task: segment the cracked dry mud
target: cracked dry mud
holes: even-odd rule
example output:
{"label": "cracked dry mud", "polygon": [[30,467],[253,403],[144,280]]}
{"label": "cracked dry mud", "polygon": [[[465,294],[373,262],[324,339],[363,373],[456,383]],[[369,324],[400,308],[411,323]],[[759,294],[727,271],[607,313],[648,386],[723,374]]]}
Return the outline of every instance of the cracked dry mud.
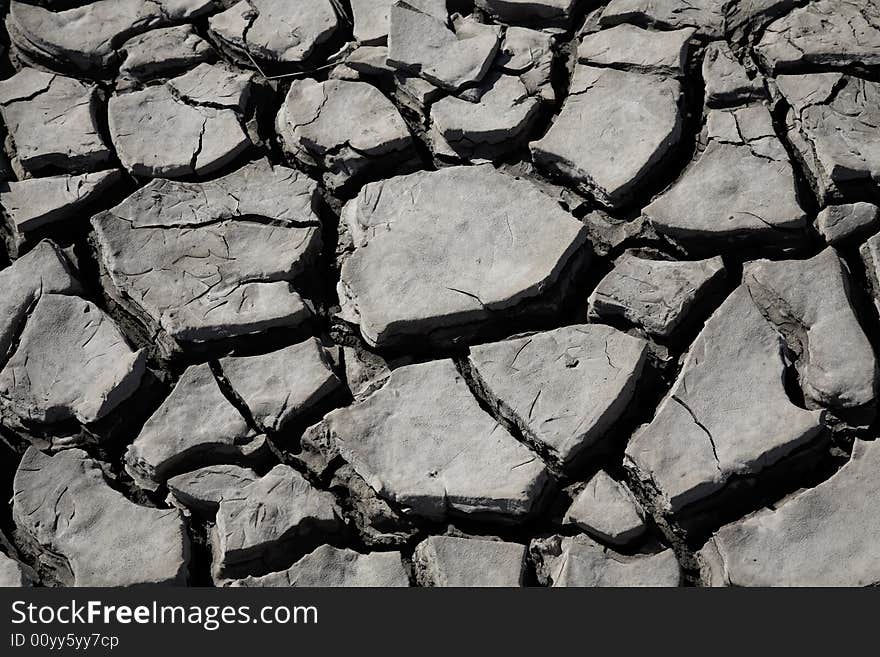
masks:
{"label": "cracked dry mud", "polygon": [[880,345],[880,3],[875,0],[12,0],[2,4],[0,203],[0,487],[0,586],[170,585],[250,587],[335,586],[775,586],[880,584],[880,461],[876,350]]}

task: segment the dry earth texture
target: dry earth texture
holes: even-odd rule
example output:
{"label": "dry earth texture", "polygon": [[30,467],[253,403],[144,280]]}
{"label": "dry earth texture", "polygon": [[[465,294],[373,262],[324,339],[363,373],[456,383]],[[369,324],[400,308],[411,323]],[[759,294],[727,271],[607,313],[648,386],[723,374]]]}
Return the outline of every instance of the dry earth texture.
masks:
{"label": "dry earth texture", "polygon": [[174,584],[204,586],[619,586],[870,585],[880,583],[880,448],[877,441],[877,352],[880,336],[880,2],[873,0],[14,0],[2,2],[0,337],[0,488],[0,585],[45,586]]}

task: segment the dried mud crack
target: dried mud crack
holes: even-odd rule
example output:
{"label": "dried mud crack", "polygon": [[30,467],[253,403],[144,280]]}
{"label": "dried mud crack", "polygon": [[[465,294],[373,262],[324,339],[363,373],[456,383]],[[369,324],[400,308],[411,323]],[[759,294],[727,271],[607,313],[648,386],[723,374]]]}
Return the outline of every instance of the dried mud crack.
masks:
{"label": "dried mud crack", "polygon": [[64,3],[12,0],[3,6],[0,180],[0,498],[0,586],[127,586],[147,584],[248,587],[335,586],[860,586],[880,584],[877,385],[880,309],[880,4],[868,1],[577,0],[98,0]]}

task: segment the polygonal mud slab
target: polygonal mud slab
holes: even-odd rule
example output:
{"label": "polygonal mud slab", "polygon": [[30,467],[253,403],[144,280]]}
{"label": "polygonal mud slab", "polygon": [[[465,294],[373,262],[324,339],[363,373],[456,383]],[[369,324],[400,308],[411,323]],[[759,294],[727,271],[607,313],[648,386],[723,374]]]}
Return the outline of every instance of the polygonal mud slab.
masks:
{"label": "polygonal mud slab", "polygon": [[501,31],[499,27],[481,24],[469,17],[454,16],[450,28],[444,12],[443,18],[425,9],[400,1],[391,8],[387,63],[398,69],[421,77],[439,87],[454,92],[480,81],[485,76],[499,48]]}
{"label": "polygonal mud slab", "polygon": [[219,362],[219,368],[224,380],[247,409],[251,419],[262,431],[275,432],[282,430],[288,423],[308,413],[343,386],[333,371],[329,355],[317,339],[311,338],[303,342],[259,356],[222,358]]}
{"label": "polygonal mud slab", "polygon": [[0,404],[5,412],[11,413],[25,423],[49,424],[75,419],[85,425],[103,418],[137,390],[145,370],[146,353],[141,350],[133,351],[111,319],[91,302],[72,296],[42,293],[29,313],[14,352],[0,373]]}
{"label": "polygonal mud slab", "polygon": [[350,0],[353,17],[353,36],[360,44],[369,45],[385,44],[389,30],[389,17],[391,8],[397,0]]}
{"label": "polygonal mud slab", "polygon": [[0,114],[15,145],[15,159],[26,172],[34,174],[49,167],[71,172],[87,171],[99,168],[110,160],[111,153],[102,140],[97,123],[97,105],[99,101],[96,87],[87,85],[75,79],[26,68],[0,83]]}
{"label": "polygonal mud slab", "polygon": [[584,193],[593,195],[600,203],[613,207],[625,205],[676,146],[682,132],[681,87],[676,79],[578,64],[563,109],[545,136],[530,146],[535,163],[568,180]]}
{"label": "polygonal mud slab", "polygon": [[603,11],[600,20],[601,26],[611,26],[623,23],[632,23],[640,25],[649,25],[656,28],[669,29],[688,27],[695,27],[702,36],[721,38],[724,33],[724,20],[723,3],[716,0],[611,0]]}
{"label": "polygonal mud slab", "polygon": [[209,44],[196,33],[191,25],[178,26],[156,29],[128,40],[120,48],[123,59],[120,69],[120,75],[140,80],[145,80],[175,71],[192,67],[212,59],[215,55]]}
{"label": "polygonal mud slab", "polygon": [[475,382],[484,399],[496,412],[514,425],[537,451],[562,467],[571,466],[599,443],[626,409],[633,396],[647,356],[647,343],[606,326],[594,325],[578,325],[505,341],[472,347],[470,355],[470,363]]}
{"label": "polygonal mud slab", "polygon": [[880,66],[880,7],[876,3],[857,0],[819,0],[798,8],[773,22],[766,28],[760,42],[755,47],[755,52],[764,65],[774,73],[803,69],[834,66],[844,67],[856,65],[869,66]]}
{"label": "polygonal mud slab", "polygon": [[816,438],[822,426],[822,412],[800,409],[790,401],[784,385],[785,371],[781,339],[760,313],[745,286],[740,286],[711,317],[689,351],[680,375],[652,421],[636,433],[627,446],[626,461],[639,477],[650,482],[659,492],[659,505],[667,512],[679,513],[690,504],[704,500],[720,490],[733,476],[754,476]]}
{"label": "polygonal mud slab", "polygon": [[402,367],[394,371],[385,386],[361,402],[329,413],[322,422],[309,430],[303,438],[303,458],[316,474],[322,475],[334,459],[339,458],[348,463],[379,496],[388,500],[405,512],[436,520],[457,516],[482,518],[504,522],[519,522],[536,509],[548,482],[548,473],[538,456],[519,443],[497,422],[481,409],[450,359]]}
{"label": "polygonal mud slab", "polygon": [[357,81],[365,81],[374,77],[378,83],[397,73],[395,69],[387,64],[387,45],[358,45],[346,54],[344,61],[334,68],[329,75],[329,79],[335,79]]}
{"label": "polygonal mud slab", "polygon": [[221,578],[238,569],[264,569],[300,541],[313,535],[324,536],[336,534],[342,524],[340,511],[332,494],[315,489],[297,472],[288,466],[278,464],[265,476],[241,488],[236,495],[226,496],[220,503],[215,526],[211,534],[212,551],[214,556],[213,572],[215,578]]}
{"label": "polygonal mud slab", "polygon": [[244,111],[250,97],[254,74],[247,72],[243,72],[229,65],[203,63],[188,71],[167,81],[167,85],[177,99],[194,106],[203,106],[234,110],[240,113]]}
{"label": "polygonal mud slab", "polygon": [[466,158],[491,158],[519,147],[524,143],[537,117],[540,106],[540,98],[532,96],[526,85],[518,76],[490,73],[476,89],[481,98],[475,103],[453,96],[448,96],[433,103],[430,109],[432,146],[436,154]]}
{"label": "polygonal mud slab", "polygon": [[169,500],[182,507],[207,515],[215,514],[224,498],[238,496],[241,489],[259,479],[258,475],[251,469],[229,464],[209,466],[172,477],[166,482],[170,493]]}
{"label": "polygonal mud slab", "polygon": [[507,27],[499,56],[501,70],[510,75],[518,75],[529,94],[534,95],[546,101],[553,101],[557,97],[552,85],[552,79],[554,64],[554,47],[556,43],[554,36],[545,32],[519,27]]}
{"label": "polygonal mud slab", "polygon": [[35,5],[12,0],[6,24],[12,42],[23,57],[60,70],[74,69],[82,73],[99,76],[108,75],[119,60],[119,47],[130,38],[154,28],[199,17],[211,9],[214,4],[213,0],[100,0],[62,11],[55,11]]}
{"label": "polygonal mud slab", "polygon": [[699,553],[705,582],[717,586],[871,586],[880,582],[880,563],[877,559],[876,549],[880,528],[875,510],[880,494],[876,473],[880,464],[880,447],[877,443],[855,440],[851,460],[829,479],[811,489],[798,493],[771,509],[767,509],[723,527],[710,539]]}
{"label": "polygonal mud slab", "polygon": [[189,536],[180,513],[177,509],[156,509],[136,505],[109,486],[99,464],[78,448],[64,451],[50,457],[30,447],[22,459],[15,477],[12,505],[13,518],[18,528],[31,542],[30,548],[52,580],[66,586],[128,586],[150,584],[185,584],[190,554]]}
{"label": "polygonal mud slab", "polygon": [[423,586],[442,587],[518,587],[524,585],[525,571],[526,546],[514,543],[448,536],[431,536],[416,546],[413,558],[417,581]]}
{"label": "polygonal mud slab", "polygon": [[540,315],[545,298],[565,287],[586,258],[586,229],[531,183],[508,176],[488,166],[454,167],[432,172],[421,172],[366,185],[355,199],[346,205],[342,215],[354,239],[355,249],[342,263],[339,290],[344,318],[359,324],[364,339],[372,346],[395,346],[415,339],[423,343],[451,343],[492,328],[493,324],[525,315]]}
{"label": "polygonal mud slab", "polygon": [[63,175],[0,183],[0,202],[8,219],[13,245],[16,249],[22,246],[30,234],[49,225],[78,218],[84,207],[98,199],[122,179],[122,172],[117,169],[71,176]]}
{"label": "polygonal mud slab", "polygon": [[[110,133],[120,161],[135,176],[175,178],[196,174],[203,175],[224,167],[252,145],[241,124],[240,114],[250,86],[250,75],[233,73],[219,66],[203,65],[161,85],[149,86],[141,90],[114,95],[108,103],[108,123]],[[167,135],[168,139],[155,139],[159,133]]]}
{"label": "polygonal mud slab", "polygon": [[764,87],[761,79],[750,77],[746,69],[736,58],[728,45],[722,41],[710,43],[706,48],[702,70],[705,87],[705,102],[707,106],[715,108],[735,106],[762,99],[764,95]]}
{"label": "polygonal mud slab", "polygon": [[332,0],[300,0],[293,2],[286,0],[241,0],[225,11],[214,15],[209,20],[209,33],[228,53],[247,64],[253,60],[273,64],[299,64],[307,60],[316,48],[333,36],[339,26],[339,20]]}
{"label": "polygonal mud slab", "polygon": [[684,262],[646,259],[631,251],[626,251],[615,263],[614,269],[599,283],[589,299],[589,317],[594,320],[624,319],[651,334],[663,338],[669,338],[681,324],[687,320],[688,314],[724,274],[724,264],[720,257],[702,261]]}
{"label": "polygonal mud slab", "polygon": [[636,72],[654,72],[677,76],[684,75],[688,53],[688,44],[696,31],[692,28],[670,31],[651,31],[628,25],[620,25],[585,36],[578,47],[577,54],[578,62],[596,66],[612,66]]}
{"label": "polygonal mud slab", "polygon": [[305,167],[316,168],[325,172],[324,181],[332,188],[342,187],[353,178],[388,169],[414,155],[412,138],[406,124],[396,108],[379,90],[367,83],[338,80],[318,81],[308,79],[293,82],[276,119],[276,130],[286,153]]}
{"label": "polygonal mud slab", "polygon": [[563,522],[577,527],[602,542],[616,546],[624,546],[641,537],[646,531],[645,512],[633,495],[623,483],[616,482],[604,471],[599,470],[586,484],[573,501],[566,513]]}
{"label": "polygonal mud slab", "polygon": [[325,544],[303,557],[287,570],[259,577],[251,576],[230,582],[231,586],[240,587],[406,587],[410,585],[408,576],[399,552],[375,552],[364,554],[348,549],[340,549]]}
{"label": "polygonal mud slab", "polygon": [[794,173],[786,152],[776,135],[769,112],[764,106],[754,105],[730,110],[710,110],[707,120],[709,144],[674,184],[644,209],[643,213],[657,230],[694,251],[703,252],[733,245],[756,245],[770,246],[802,241],[806,215],[799,202]]}
{"label": "polygonal mud slab", "polygon": [[258,161],[221,178],[199,184],[154,180],[116,207],[91,219],[101,264],[112,282],[111,294],[152,329],[165,331],[174,341],[186,343],[241,336],[277,327],[297,327],[312,315],[290,283],[305,270],[320,250],[320,223],[316,213],[317,185],[300,172]]}
{"label": "polygonal mud slab", "polygon": [[872,347],[857,318],[849,298],[850,278],[847,266],[830,247],[811,259],[800,261],[787,260],[775,262],[764,260],[745,264],[744,279],[753,300],[786,339],[788,346],[798,357],[796,364],[799,374],[799,382],[807,398],[819,406],[841,409],[851,409],[875,403],[877,366]]}
{"label": "polygonal mud slab", "polygon": [[4,365],[11,355],[10,350],[18,339],[34,306],[42,295],[53,294],[78,294],[82,292],[82,287],[73,274],[71,265],[58,247],[52,241],[42,241],[26,254],[17,260],[10,266],[0,271],[0,359]]}
{"label": "polygonal mud slab", "polygon": [[828,244],[835,246],[844,246],[862,239],[876,232],[880,226],[880,209],[875,205],[863,202],[858,203],[828,206],[818,214],[816,221],[816,228]]}
{"label": "polygonal mud slab", "polygon": [[809,75],[781,75],[776,80],[779,90],[791,107],[788,117],[788,136],[805,161],[815,186],[822,200],[858,195],[864,185],[876,186],[880,179],[880,93],[880,83],[839,73],[818,73]]}
{"label": "polygonal mud slab", "polygon": [[583,535],[572,537],[553,536],[546,539],[537,539],[532,542],[530,551],[536,562],[538,580],[542,585],[557,587],[675,587],[681,584],[681,570],[673,551],[668,549],[655,555],[623,556],[607,549]]}
{"label": "polygonal mud slab", "polygon": [[267,457],[265,438],[249,426],[245,419],[224,395],[208,363],[187,368],[168,397],[148,420],[125,454],[125,469],[141,488],[154,491],[170,476],[210,464],[245,462],[259,462]]}

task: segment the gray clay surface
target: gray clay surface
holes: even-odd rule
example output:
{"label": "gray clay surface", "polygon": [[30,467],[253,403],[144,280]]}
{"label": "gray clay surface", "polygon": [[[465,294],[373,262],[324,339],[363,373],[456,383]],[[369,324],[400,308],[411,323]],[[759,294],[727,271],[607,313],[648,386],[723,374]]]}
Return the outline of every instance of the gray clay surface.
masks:
{"label": "gray clay surface", "polygon": [[0,64],[0,500],[0,586],[436,587],[867,586],[880,584],[877,384],[880,298],[880,5],[872,0],[12,0],[0,5],[6,33]]}

